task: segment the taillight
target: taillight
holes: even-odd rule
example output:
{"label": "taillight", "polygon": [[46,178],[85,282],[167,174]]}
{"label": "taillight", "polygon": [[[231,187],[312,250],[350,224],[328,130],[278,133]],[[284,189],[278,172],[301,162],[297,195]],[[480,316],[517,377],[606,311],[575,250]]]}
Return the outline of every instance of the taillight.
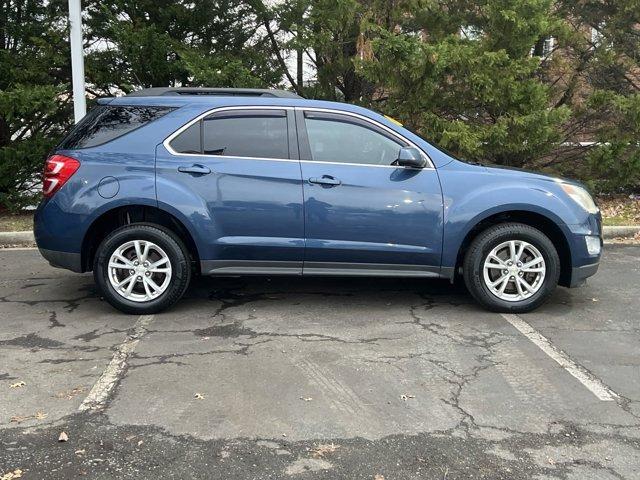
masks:
{"label": "taillight", "polygon": [[73,158],[57,154],[49,157],[45,163],[43,181],[43,193],[44,197],[49,198],[53,196],[72,176],[76,172],[80,165],[79,161]]}

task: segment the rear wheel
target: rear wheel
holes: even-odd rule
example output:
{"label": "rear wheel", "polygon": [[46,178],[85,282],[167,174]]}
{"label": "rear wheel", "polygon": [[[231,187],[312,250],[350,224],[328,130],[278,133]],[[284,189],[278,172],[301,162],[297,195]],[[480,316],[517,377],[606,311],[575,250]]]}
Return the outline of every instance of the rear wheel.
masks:
{"label": "rear wheel", "polygon": [[465,255],[463,270],[466,286],[477,301],[490,310],[502,312],[525,312],[533,310],[543,303],[552,293],[557,285],[560,273],[560,262],[557,251],[549,238],[540,231],[528,225],[515,223],[505,223],[488,228],[474,239]]}
{"label": "rear wheel", "polygon": [[146,224],[133,224],[119,228],[106,237],[97,249],[94,265],[94,277],[106,300],[117,309],[129,314],[148,314],[160,312],[173,304],[182,297],[190,282],[191,274],[188,251],[182,242],[170,231],[159,226]]}

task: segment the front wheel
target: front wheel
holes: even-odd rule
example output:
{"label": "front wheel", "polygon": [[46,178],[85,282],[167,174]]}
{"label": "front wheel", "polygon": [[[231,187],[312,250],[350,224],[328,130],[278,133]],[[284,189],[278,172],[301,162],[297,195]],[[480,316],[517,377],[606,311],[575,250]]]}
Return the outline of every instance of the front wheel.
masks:
{"label": "front wheel", "polygon": [[119,228],[107,236],[98,247],[94,263],[94,278],[105,298],[111,305],[125,313],[134,314],[150,314],[159,312],[169,307],[181,298],[189,285],[191,273],[188,251],[182,242],[170,231],[159,226],[146,224],[133,224]]}
{"label": "front wheel", "polygon": [[558,283],[560,272],[560,262],[557,251],[550,239],[540,231],[528,225],[516,223],[506,223],[493,226],[484,231],[473,240],[465,256],[463,267],[463,274],[466,286],[477,301],[490,310],[500,312],[528,312],[538,307],[552,294]]}

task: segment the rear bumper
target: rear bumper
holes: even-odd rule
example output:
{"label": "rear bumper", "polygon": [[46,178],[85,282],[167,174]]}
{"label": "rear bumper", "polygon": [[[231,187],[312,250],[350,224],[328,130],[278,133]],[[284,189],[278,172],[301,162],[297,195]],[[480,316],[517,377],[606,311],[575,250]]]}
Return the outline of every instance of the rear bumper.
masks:
{"label": "rear bumper", "polygon": [[49,262],[51,266],[70,270],[78,273],[82,273],[81,253],[72,253],[39,248],[41,255]]}
{"label": "rear bumper", "polygon": [[594,263],[578,267],[572,267],[572,273],[571,278],[569,286],[571,288],[582,286],[585,282],[587,278],[594,275],[598,270],[599,266],[599,262]]}
{"label": "rear bumper", "polygon": [[84,231],[78,215],[69,214],[61,210],[55,198],[48,200],[44,200],[39,204],[34,217],[34,231],[35,241],[42,256],[54,267],[67,269],[76,272],[82,273],[81,242],[84,235]]}

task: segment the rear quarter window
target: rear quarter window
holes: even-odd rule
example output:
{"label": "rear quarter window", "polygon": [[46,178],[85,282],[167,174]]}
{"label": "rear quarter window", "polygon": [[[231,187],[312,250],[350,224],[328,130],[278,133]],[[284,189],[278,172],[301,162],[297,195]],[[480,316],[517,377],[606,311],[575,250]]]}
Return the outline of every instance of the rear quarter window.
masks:
{"label": "rear quarter window", "polygon": [[161,117],[174,108],[168,107],[146,106],[98,106],[91,110],[72,130],[69,134],[60,144],[57,148],[64,149],[77,149],[93,147],[107,143],[149,123]]}

